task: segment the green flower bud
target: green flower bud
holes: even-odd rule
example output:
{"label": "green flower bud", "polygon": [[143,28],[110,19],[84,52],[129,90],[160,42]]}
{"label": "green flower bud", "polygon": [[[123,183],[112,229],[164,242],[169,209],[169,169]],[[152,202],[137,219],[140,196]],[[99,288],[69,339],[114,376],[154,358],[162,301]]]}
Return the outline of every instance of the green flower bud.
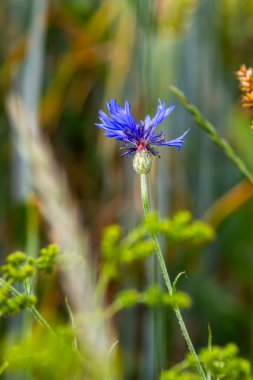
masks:
{"label": "green flower bud", "polygon": [[137,151],[133,160],[133,166],[135,171],[140,174],[147,174],[149,173],[151,169],[152,163],[151,157],[147,150],[146,149],[144,150]]}
{"label": "green flower bud", "polygon": [[25,253],[21,252],[18,251],[11,254],[7,257],[7,262],[11,265],[15,267],[17,267],[24,263],[26,261],[27,255],[26,257]]}
{"label": "green flower bud", "polygon": [[39,257],[36,259],[35,263],[37,267],[38,268],[46,273],[52,273],[53,269],[60,251],[60,250],[59,246],[55,244],[51,244],[46,248],[41,249]]}

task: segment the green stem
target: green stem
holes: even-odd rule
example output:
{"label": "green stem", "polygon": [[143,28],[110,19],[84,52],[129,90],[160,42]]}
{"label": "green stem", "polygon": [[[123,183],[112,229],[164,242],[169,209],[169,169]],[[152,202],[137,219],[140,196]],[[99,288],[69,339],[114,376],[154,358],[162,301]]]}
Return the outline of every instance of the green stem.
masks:
{"label": "green stem", "polygon": [[[202,379],[202,380],[206,380],[206,376],[203,369],[197,354],[192,343],[178,306],[172,306],[175,313],[183,335],[186,341],[188,348],[192,355],[197,369]],[[171,281],[168,273],[166,267],[157,237],[155,233],[151,233],[152,238],[154,245],[155,251],[161,270],[163,276],[169,293],[172,298],[173,296],[173,289]],[[147,175],[141,173],[141,195],[144,213],[146,217],[151,211],[149,202],[149,198],[147,182]]]}
{"label": "green stem", "polygon": [[57,335],[52,328],[48,323],[42,316],[37,309],[33,306],[34,307],[29,307],[28,309],[32,314],[37,321],[44,327],[54,335],[58,337]]}
{"label": "green stem", "polygon": [[72,327],[74,334],[73,338],[72,345],[75,351],[78,351],[78,347],[76,335],[76,325],[74,316],[71,308],[68,302],[67,296],[66,298],[65,296],[65,301],[66,305],[69,315],[71,322]]}
{"label": "green stem", "polygon": [[183,106],[189,111],[195,120],[198,125],[206,132],[210,138],[225,154],[234,164],[241,173],[247,178],[249,182],[253,185],[253,176],[251,172],[247,167],[244,162],[234,151],[230,144],[224,139],[219,136],[217,132],[215,127],[207,120],[203,117],[199,111],[186,97],[184,93],[175,86],[171,86],[170,88],[174,94],[178,97]]}

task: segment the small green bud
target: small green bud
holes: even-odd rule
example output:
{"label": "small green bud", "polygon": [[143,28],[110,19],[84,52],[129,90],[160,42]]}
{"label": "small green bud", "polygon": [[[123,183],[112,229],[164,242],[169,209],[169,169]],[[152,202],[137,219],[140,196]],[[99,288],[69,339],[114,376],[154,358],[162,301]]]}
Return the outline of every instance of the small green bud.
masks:
{"label": "small green bud", "polygon": [[117,277],[119,273],[117,272],[119,272],[117,267],[118,266],[113,263],[110,262],[106,263],[105,263],[102,268],[102,274],[105,278],[109,279],[113,279],[117,278]]}
{"label": "small green bud", "polygon": [[60,247],[56,244],[50,244],[47,249],[48,249],[48,252],[50,256],[55,257],[58,255],[59,255],[60,251]]}
{"label": "small green bud", "polygon": [[60,250],[59,246],[55,244],[52,244],[47,247],[40,250],[40,254],[38,258],[36,259],[35,264],[38,268],[48,274],[52,273],[53,269],[54,266],[57,260],[57,256],[59,255]]}
{"label": "small green bud", "polygon": [[25,253],[19,251],[11,254],[7,257],[7,262],[11,265],[15,267],[19,266],[25,262],[27,257],[25,254]]}
{"label": "small green bud", "polygon": [[140,298],[140,297],[139,293],[135,290],[133,289],[129,289],[131,290],[126,290],[121,292],[117,297],[116,302],[119,308],[126,308],[131,307],[137,304]]}
{"label": "small green bud", "polygon": [[140,174],[147,174],[149,173],[151,169],[152,163],[151,157],[147,150],[139,150],[141,151],[137,151],[133,160],[133,166],[135,171]]}
{"label": "small green bud", "polygon": [[160,289],[155,285],[151,285],[146,291],[144,294],[144,302],[151,307],[153,307],[161,303],[161,299],[162,293]]}
{"label": "small green bud", "polygon": [[122,232],[120,226],[119,226],[115,224],[109,226],[104,230],[102,242],[101,246],[103,255],[106,259],[110,259],[111,260],[116,258],[118,254],[119,249],[118,246]]}
{"label": "small green bud", "polygon": [[[178,307],[177,306],[181,309],[186,309],[190,308],[192,304],[192,300],[188,294],[184,292],[180,291],[175,291],[172,297],[172,304],[174,307]],[[164,300],[166,303],[166,298],[167,294],[165,294],[165,298]]]}

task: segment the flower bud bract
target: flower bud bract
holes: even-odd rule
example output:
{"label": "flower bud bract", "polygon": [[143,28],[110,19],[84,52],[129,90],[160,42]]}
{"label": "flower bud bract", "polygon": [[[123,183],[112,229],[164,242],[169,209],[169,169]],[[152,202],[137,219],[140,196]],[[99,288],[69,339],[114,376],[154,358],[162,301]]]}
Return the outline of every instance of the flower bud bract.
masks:
{"label": "flower bud bract", "polygon": [[152,163],[151,157],[147,150],[139,150],[141,151],[137,151],[133,160],[133,166],[135,171],[140,174],[147,174],[149,173],[151,169]]}

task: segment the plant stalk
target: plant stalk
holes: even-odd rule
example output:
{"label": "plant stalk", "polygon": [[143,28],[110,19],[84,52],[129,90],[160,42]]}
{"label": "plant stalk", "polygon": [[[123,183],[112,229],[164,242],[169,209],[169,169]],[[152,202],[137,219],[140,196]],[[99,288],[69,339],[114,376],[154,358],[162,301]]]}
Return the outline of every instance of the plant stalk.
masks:
{"label": "plant stalk", "polygon": [[181,103],[188,111],[193,117],[198,125],[207,133],[209,137],[224,153],[233,163],[245,178],[249,181],[252,186],[253,184],[253,176],[250,169],[246,165],[242,159],[235,153],[231,145],[223,138],[219,136],[214,125],[204,118],[200,112],[186,97],[184,93],[175,86],[171,86],[170,88],[173,93],[177,96]]}
{"label": "plant stalk", "polygon": [[[176,306],[172,306],[175,313],[182,332],[190,352],[192,355],[197,369],[200,375],[202,380],[206,380],[206,375],[201,364],[197,354],[192,343],[186,327],[181,314],[179,307],[175,305]],[[158,239],[155,233],[150,233],[154,244],[155,251],[160,267],[161,271],[167,287],[169,293],[172,298],[173,296],[173,287],[168,273],[166,267],[158,240]],[[149,199],[148,189],[147,182],[147,174],[141,174],[141,197],[145,216],[149,215],[151,211]]]}

